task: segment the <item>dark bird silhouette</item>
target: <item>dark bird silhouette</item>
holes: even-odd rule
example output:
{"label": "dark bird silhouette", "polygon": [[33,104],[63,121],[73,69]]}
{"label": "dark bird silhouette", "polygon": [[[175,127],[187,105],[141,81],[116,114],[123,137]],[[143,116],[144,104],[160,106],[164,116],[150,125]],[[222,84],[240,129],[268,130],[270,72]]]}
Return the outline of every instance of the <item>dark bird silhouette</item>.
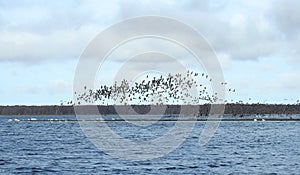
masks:
{"label": "dark bird silhouette", "polygon": [[[166,77],[161,76],[150,79],[149,78],[148,74],[145,79],[140,82],[134,82],[132,87],[130,86],[128,80],[123,79],[120,83],[116,82],[111,86],[101,85],[99,89],[94,90],[88,89],[84,85],[84,93],[80,94],[76,93],[73,94],[77,95],[77,104],[82,104],[82,101],[87,102],[99,101],[103,104],[109,100],[113,100],[116,102],[123,104],[141,103],[160,104],[171,102],[179,103],[180,102],[184,104],[197,103],[201,100],[212,103],[219,100],[217,92],[211,95],[204,84],[198,82],[196,77],[200,74],[192,71],[188,71],[184,74],[178,73],[174,75],[169,73]],[[198,97],[194,97],[191,93],[192,88],[198,90]],[[202,72],[202,76],[207,80],[209,76],[203,73]],[[235,89],[230,89],[227,91],[235,92]],[[226,82],[222,82],[221,85],[226,85]],[[211,77],[208,81],[212,81]]]}

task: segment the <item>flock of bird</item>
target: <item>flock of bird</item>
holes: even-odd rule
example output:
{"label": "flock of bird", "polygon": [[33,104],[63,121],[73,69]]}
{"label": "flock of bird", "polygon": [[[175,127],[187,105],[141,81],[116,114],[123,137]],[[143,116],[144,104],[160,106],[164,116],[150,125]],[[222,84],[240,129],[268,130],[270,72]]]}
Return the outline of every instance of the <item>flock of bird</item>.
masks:
{"label": "flock of bird", "polygon": [[[101,88],[95,90],[89,89],[85,86],[83,87],[84,91],[83,93],[79,94],[75,92],[76,98],[76,104],[83,104],[92,103],[98,101],[102,104],[108,103],[108,101],[112,100],[114,104],[126,105],[133,104],[148,104],[152,105],[169,104],[198,104],[201,102],[212,103],[223,99],[219,99],[217,93],[213,93],[204,85],[214,80],[212,80],[207,74],[203,73],[199,73],[188,70],[186,73],[169,74],[166,76],[155,77],[151,77],[148,75],[140,82],[130,82],[124,78],[120,83],[116,82],[111,86],[103,85],[99,87]],[[206,82],[199,83],[198,78],[203,78]],[[221,85],[227,86],[227,82],[221,82]],[[235,89],[226,89],[230,92],[235,92]]]}

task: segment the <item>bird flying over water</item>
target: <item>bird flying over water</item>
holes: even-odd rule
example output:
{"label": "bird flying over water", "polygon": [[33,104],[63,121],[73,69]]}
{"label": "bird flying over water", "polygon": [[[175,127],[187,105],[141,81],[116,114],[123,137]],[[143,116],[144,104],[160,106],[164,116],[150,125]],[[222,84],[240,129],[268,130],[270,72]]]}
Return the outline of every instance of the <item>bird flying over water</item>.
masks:
{"label": "bird flying over water", "polygon": [[[84,87],[85,92],[81,94],[74,93],[77,97],[77,104],[81,104],[82,101],[89,103],[96,101],[100,101],[103,105],[107,100],[112,100],[121,104],[125,104],[136,103],[138,104],[143,103],[151,104],[156,103],[162,104],[163,103],[170,103],[172,104],[177,103],[190,104],[192,103],[197,104],[200,100],[211,103],[218,101],[218,93],[211,93],[208,89],[203,83],[199,83],[197,77],[199,73],[191,71],[187,71],[186,73],[178,73],[173,75],[169,73],[166,77],[162,76],[150,78],[147,74],[145,79],[140,82],[135,82],[130,85],[129,80],[123,79],[120,83],[116,82],[111,86],[105,85],[101,85],[100,88],[95,90],[87,89],[87,86]],[[203,73],[201,75],[210,82],[214,80],[207,75],[207,74]],[[193,89],[197,91],[197,97],[195,97],[195,94],[191,94]],[[227,91],[235,92],[235,89],[230,89]],[[226,82],[222,82],[221,85],[226,85]]]}

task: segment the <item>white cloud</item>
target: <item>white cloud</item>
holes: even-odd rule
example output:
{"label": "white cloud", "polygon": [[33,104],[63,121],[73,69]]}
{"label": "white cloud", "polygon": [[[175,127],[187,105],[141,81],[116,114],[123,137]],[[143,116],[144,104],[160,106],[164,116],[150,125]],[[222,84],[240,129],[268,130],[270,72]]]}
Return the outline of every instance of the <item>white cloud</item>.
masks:
{"label": "white cloud", "polygon": [[95,34],[97,32],[97,28],[93,26],[84,26],[76,30],[63,30],[54,32],[46,35],[42,35],[34,33],[22,32],[2,32],[0,35],[0,60],[5,60],[12,61],[16,60],[23,61],[34,60],[36,61],[48,59],[71,58],[77,58],[91,39]]}
{"label": "white cloud", "polygon": [[294,0],[275,0],[274,3],[273,7],[270,14],[273,18],[275,23],[280,30],[288,37],[291,37],[296,35],[300,33],[299,29],[300,27],[300,10],[299,12],[300,1]]}
{"label": "white cloud", "polygon": [[275,0],[269,15],[274,26],[275,27],[279,29],[281,33],[280,33],[282,40],[281,39],[282,47],[282,57],[286,59],[290,62],[291,65],[295,65],[295,63],[298,67],[300,64],[300,10],[299,12],[300,1],[294,0]]}
{"label": "white cloud", "polygon": [[[27,7],[22,2],[14,4],[1,2],[6,8],[2,8],[0,15],[7,18],[0,29],[2,31],[0,35],[0,60],[29,60],[78,57],[90,39],[103,29],[103,26],[112,24],[117,21],[115,20],[144,15],[159,15],[172,17],[192,25],[203,34],[210,41],[217,52],[228,55],[233,59],[246,60],[244,59],[256,60],[262,57],[271,56],[281,50],[287,45],[291,48],[289,44],[291,37],[286,37],[283,43],[281,31],[286,35],[289,33],[297,33],[299,27],[297,7],[297,2],[291,1],[283,5],[284,1],[274,1],[274,7],[270,9],[272,1],[205,1],[185,1],[183,2],[171,1],[156,2],[152,1],[97,1],[91,0],[89,1],[81,1],[75,2],[67,1],[59,5],[53,2],[45,2],[47,6],[40,3],[33,3]],[[299,43],[298,40],[292,43]]]}
{"label": "white cloud", "polygon": [[231,58],[243,60],[248,59],[256,60],[261,57],[272,55],[280,46],[280,41],[278,40],[277,31],[272,28],[267,18],[267,7],[268,3],[263,4],[263,8],[259,6],[260,2],[253,2],[249,3],[244,1],[238,1],[236,4],[229,1],[185,1],[182,3],[176,3],[174,2],[170,4],[160,3],[158,7],[156,3],[148,3],[136,1],[128,1],[121,6],[120,15],[127,18],[142,15],[157,15],[170,16],[192,25],[210,41],[217,52],[229,54]]}
{"label": "white cloud", "polygon": [[221,65],[222,69],[225,70],[231,68],[233,65],[233,61],[228,54],[220,53],[218,53],[217,56]]}
{"label": "white cloud", "polygon": [[15,3],[1,2],[0,11],[0,61],[24,61],[52,59],[78,58],[78,57],[88,43],[97,33],[103,29],[103,25],[109,25],[115,19],[116,13],[113,9],[118,10],[118,5],[112,1],[103,2],[95,1],[66,1],[59,3],[44,1],[44,3],[29,1],[26,3],[21,2]]}

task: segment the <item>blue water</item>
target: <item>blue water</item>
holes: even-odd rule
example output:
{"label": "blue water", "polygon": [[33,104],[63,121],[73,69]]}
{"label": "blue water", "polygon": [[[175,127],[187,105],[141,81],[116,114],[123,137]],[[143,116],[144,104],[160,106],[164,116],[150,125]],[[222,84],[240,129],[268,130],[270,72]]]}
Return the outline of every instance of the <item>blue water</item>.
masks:
{"label": "blue water", "polygon": [[[8,119],[15,119],[26,120],[32,117],[21,117],[12,116],[8,117],[0,117],[0,174],[300,174],[300,122],[221,122],[220,126],[212,139],[203,147],[198,146],[198,137],[205,123],[197,121],[196,126],[191,134],[183,144],[178,148],[169,154],[163,157],[147,161],[140,161],[136,162],[120,160],[116,158],[113,158],[95,147],[85,136],[77,122],[31,122],[27,121],[13,122],[8,122]],[[140,132],[135,132],[129,127],[133,127],[123,122],[113,122],[108,125],[122,136],[126,137],[126,134],[143,136],[151,139],[174,126],[174,122],[157,122],[151,132],[146,133]],[[58,116],[38,117],[37,118],[77,119],[73,116]]]}

